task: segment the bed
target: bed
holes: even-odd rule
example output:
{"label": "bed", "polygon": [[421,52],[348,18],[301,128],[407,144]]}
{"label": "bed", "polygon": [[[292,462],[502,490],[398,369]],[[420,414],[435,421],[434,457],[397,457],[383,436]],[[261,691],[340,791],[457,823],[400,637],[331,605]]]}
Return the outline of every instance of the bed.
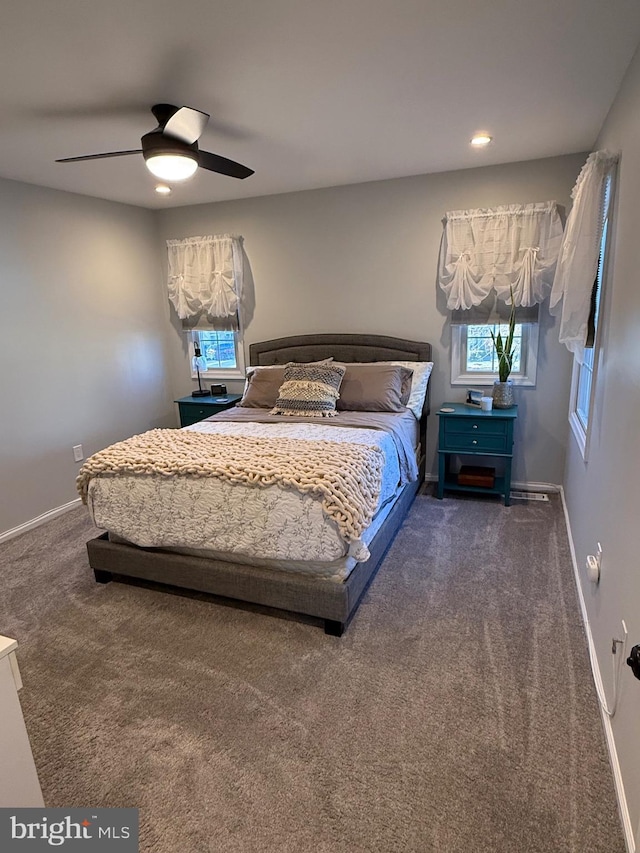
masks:
{"label": "bed", "polygon": [[[323,621],[326,634],[341,636],[353,615],[368,585],[371,581],[424,479],[427,418],[429,411],[428,384],[418,422],[412,414],[416,435],[416,476],[398,489],[366,533],[376,532],[366,539],[365,559],[352,558],[344,577],[324,577],[322,573],[306,574],[297,570],[284,570],[281,563],[222,552],[188,548],[142,547],[109,530],[107,523],[105,532],[87,543],[89,562],[97,582],[106,583],[118,578],[137,579],[230,598],[242,602],[314,617]],[[384,336],[347,334],[316,334],[288,337],[252,344],[250,348],[250,365],[257,369],[293,363],[305,364],[333,358],[337,363],[362,364],[373,362],[431,362],[431,344]],[[216,414],[195,429],[217,431],[225,429]],[[248,417],[248,409],[220,413],[232,424]],[[360,423],[354,415],[355,433]],[[342,419],[350,413],[340,412]],[[328,425],[333,419],[323,419]]]}

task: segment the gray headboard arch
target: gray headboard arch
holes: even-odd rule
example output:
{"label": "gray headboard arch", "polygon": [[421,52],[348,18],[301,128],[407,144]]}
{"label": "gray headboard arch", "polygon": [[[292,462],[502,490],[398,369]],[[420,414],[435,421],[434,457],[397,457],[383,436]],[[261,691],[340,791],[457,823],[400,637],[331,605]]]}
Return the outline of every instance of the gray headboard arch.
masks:
{"label": "gray headboard arch", "polygon": [[351,334],[339,334],[311,334],[286,337],[250,344],[250,364],[256,365],[286,363],[290,361],[303,362],[313,361],[332,356],[337,360],[348,362],[361,362],[403,360],[431,361],[431,344],[381,335]]}

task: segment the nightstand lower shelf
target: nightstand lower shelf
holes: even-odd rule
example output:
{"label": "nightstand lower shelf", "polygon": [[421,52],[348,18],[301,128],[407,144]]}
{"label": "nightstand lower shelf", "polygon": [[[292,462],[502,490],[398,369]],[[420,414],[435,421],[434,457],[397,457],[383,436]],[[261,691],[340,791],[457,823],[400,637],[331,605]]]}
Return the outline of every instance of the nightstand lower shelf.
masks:
{"label": "nightstand lower shelf", "polygon": [[449,475],[444,477],[443,490],[450,490],[458,492],[463,492],[479,494],[488,494],[501,496],[505,496],[505,478],[501,476],[495,476],[494,487],[482,486],[474,486],[459,484],[455,475]]}

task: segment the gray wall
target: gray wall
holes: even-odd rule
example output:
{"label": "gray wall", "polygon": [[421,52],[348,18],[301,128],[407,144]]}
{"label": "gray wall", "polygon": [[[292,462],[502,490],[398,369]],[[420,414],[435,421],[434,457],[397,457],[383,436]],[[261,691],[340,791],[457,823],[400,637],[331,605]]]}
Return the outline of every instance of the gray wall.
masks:
{"label": "gray wall", "polygon": [[[613,249],[605,291],[602,321],[603,345],[600,357],[589,460],[585,465],[572,434],[569,438],[565,488],[578,565],[599,664],[609,701],[612,696],[612,638],[621,636],[621,619],[628,625],[630,646],[640,642],[640,564],[638,554],[638,512],[640,505],[640,451],[637,443],[640,420],[640,246],[638,235],[640,180],[640,55],[636,55],[602,131],[596,147],[621,151],[614,218]],[[640,810],[640,740],[638,736],[638,704],[640,700],[640,683],[634,679],[630,669],[622,664],[620,702],[612,725],[634,831],[639,826]],[[598,540],[603,548],[602,576],[598,588],[587,582],[584,566],[587,554],[594,553]]]}
{"label": "gray wall", "polygon": [[[246,343],[284,335],[320,331],[371,332],[431,341],[434,346],[433,409],[448,399],[463,399],[464,389],[450,387],[449,328],[443,295],[436,289],[435,272],[445,210],[554,199],[565,206],[585,155],[574,155],[523,163],[153,212],[7,181],[2,181],[0,245],[3,306],[1,316],[2,388],[0,534],[74,498],[72,445],[82,443],[86,455],[116,440],[154,426],[175,426],[178,418],[171,400],[192,390],[185,338],[169,310],[164,281],[165,239],[208,233],[233,232],[243,234],[252,276]],[[516,390],[520,407],[514,471],[515,481],[560,483],[564,464],[567,400],[571,360],[558,341],[554,321],[543,309],[537,388]],[[437,418],[433,416],[428,451],[428,468],[435,472]],[[24,351],[24,339],[35,340],[47,363],[38,365]]]}
{"label": "gray wall", "polygon": [[14,182],[0,180],[0,534],[76,498],[75,479],[79,465],[73,461],[72,446],[82,443],[86,456],[114,441],[155,426],[175,424],[167,374],[166,329],[168,312],[160,283],[157,239],[154,215],[148,211]]}
{"label": "gray wall", "polygon": [[[432,379],[432,406],[435,411],[443,401],[464,399],[464,389],[450,386],[449,328],[443,295],[436,289],[435,279],[444,212],[451,209],[483,207],[554,199],[568,208],[571,189],[587,155],[573,155],[522,163],[363,184],[162,211],[159,215],[161,240],[229,231],[243,235],[254,282],[255,310],[244,335],[247,343],[290,334],[326,331],[379,333],[430,341],[434,347],[434,373]],[[555,323],[544,306],[542,314],[537,387],[515,389],[520,410],[513,477],[516,481],[560,483],[564,466],[567,403],[572,363],[565,349],[558,344]],[[173,389],[176,396],[191,392],[191,384],[185,339],[173,319],[170,337]],[[432,416],[428,452],[428,468],[435,472],[437,418]]]}

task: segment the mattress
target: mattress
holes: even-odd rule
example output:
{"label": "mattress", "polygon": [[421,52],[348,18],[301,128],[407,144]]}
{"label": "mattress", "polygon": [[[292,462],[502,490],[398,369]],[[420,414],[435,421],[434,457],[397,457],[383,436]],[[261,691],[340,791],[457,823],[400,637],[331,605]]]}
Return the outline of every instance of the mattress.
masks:
{"label": "mattress", "polygon": [[88,507],[96,525],[108,530],[112,541],[124,541],[146,548],[157,548],[298,572],[339,581],[344,580],[362,556],[361,546],[369,543],[389,512],[404,483],[414,478],[416,430],[412,423],[415,419],[405,414],[374,417],[375,428],[360,426],[369,420],[361,413],[354,419],[347,414],[336,423],[288,419],[261,418],[260,413],[224,412],[185,429],[205,433],[297,438],[361,444],[378,447],[384,456],[381,488],[373,521],[362,534],[359,542],[348,544],[341,536],[336,524],[324,514],[319,499],[279,486],[259,488],[218,479],[183,477],[162,478],[144,475],[126,475],[94,478],[88,487]]}

